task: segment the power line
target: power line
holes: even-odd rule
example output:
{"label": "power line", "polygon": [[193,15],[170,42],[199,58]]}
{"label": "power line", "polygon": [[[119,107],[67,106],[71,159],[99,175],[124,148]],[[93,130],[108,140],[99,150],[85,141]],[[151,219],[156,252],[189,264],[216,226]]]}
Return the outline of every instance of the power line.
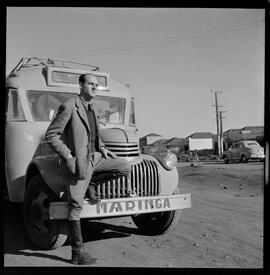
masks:
{"label": "power line", "polygon": [[[182,41],[196,38],[205,37],[218,34],[231,32],[239,30],[248,29],[263,26],[262,21],[258,21],[251,23],[241,24],[229,27],[210,29],[206,31],[193,33],[189,33],[184,35],[169,36],[161,38],[157,38],[149,40],[139,42],[135,43],[129,43],[125,44],[93,49],[89,52],[82,52],[83,55],[72,57],[75,58],[80,58],[97,55],[115,52],[131,50],[132,49],[151,46],[154,45],[173,42]],[[70,52],[72,53],[66,54],[55,55],[51,57],[57,57],[70,56],[73,54],[80,53],[80,52]]]}
{"label": "power line", "polygon": [[[134,46],[129,47],[121,49],[109,50],[110,51],[93,52],[86,55],[72,57],[75,58],[82,58],[90,56],[100,55],[110,53],[118,52],[122,51],[126,51],[138,48],[149,47],[149,46],[161,44],[174,42],[183,41],[196,38],[205,37],[211,35],[219,34],[222,33],[235,31],[236,29],[233,30],[220,32],[204,35],[201,34],[196,36],[195,35],[190,37],[184,38],[182,38],[166,40],[165,39],[159,42],[154,42],[147,44],[145,44]],[[254,28],[254,26],[252,27],[240,28],[243,29],[247,29]]]}

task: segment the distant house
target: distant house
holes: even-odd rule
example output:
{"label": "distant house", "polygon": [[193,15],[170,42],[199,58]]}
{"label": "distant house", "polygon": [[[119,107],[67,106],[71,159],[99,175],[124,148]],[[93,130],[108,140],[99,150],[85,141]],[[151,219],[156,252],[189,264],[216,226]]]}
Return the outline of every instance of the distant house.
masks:
{"label": "distant house", "polygon": [[152,144],[156,141],[162,138],[162,136],[154,133],[151,133],[145,136],[140,138],[139,140],[140,148],[141,148],[150,144]]}
{"label": "distant house", "polygon": [[214,145],[216,135],[212,133],[208,132],[197,132],[185,138],[188,139],[189,149],[191,151],[198,150],[211,149],[211,150],[215,148],[215,143]]}
{"label": "distant house", "polygon": [[176,152],[176,151],[179,152],[188,150],[188,141],[186,138],[182,138],[172,137],[174,138],[166,139],[161,139],[154,142],[154,145],[159,146],[165,146],[166,148]]}

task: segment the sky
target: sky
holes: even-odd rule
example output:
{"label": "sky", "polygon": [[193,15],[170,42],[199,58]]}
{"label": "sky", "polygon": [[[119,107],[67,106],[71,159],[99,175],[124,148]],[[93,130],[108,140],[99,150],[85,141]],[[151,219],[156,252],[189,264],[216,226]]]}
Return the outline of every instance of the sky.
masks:
{"label": "sky", "polygon": [[217,95],[219,108],[223,115],[223,131],[242,128],[246,126],[264,126],[264,71],[265,49],[265,9],[161,8],[97,8],[31,7],[7,7],[6,57],[6,73],[9,73],[22,57],[63,58],[67,60],[100,66],[100,71],[110,74],[111,78],[129,85],[135,97],[136,122],[139,136],[155,133],[167,138],[176,137],[183,138],[196,132],[210,132],[216,134],[217,130],[216,121],[214,91],[220,91]]}

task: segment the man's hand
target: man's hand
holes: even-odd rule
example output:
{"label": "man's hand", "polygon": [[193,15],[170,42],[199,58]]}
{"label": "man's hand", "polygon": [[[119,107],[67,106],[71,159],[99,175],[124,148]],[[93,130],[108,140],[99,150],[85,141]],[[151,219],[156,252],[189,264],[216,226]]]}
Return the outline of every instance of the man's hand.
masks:
{"label": "man's hand", "polygon": [[106,159],[110,157],[114,159],[118,158],[117,157],[116,154],[115,154],[109,150],[104,147],[100,147],[102,148],[100,149],[102,154],[105,159]]}

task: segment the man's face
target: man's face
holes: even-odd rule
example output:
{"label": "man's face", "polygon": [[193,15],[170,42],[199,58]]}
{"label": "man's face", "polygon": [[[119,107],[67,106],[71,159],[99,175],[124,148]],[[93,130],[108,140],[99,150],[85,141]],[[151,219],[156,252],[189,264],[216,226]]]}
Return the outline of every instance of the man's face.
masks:
{"label": "man's face", "polygon": [[81,94],[84,96],[85,100],[89,101],[93,98],[95,97],[97,89],[98,84],[97,82],[97,78],[95,76],[91,75],[86,75],[84,83],[80,83],[81,90]]}

